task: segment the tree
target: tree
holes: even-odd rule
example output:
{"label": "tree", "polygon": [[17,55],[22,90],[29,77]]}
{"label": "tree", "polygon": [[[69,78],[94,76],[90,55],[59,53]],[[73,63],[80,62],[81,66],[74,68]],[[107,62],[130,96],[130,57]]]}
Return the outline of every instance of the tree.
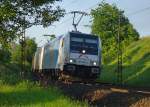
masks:
{"label": "tree", "polygon": [[34,25],[43,25],[43,27],[46,27],[50,25],[55,21],[58,21],[64,14],[64,10],[63,10],[58,6],[54,7],[54,5],[56,2],[57,1],[62,1],[60,0],[1,0],[0,3],[0,43],[4,48],[10,42],[12,41],[21,35],[22,31],[22,27],[27,28],[28,28]]}
{"label": "tree", "polygon": [[[101,40],[102,40],[103,54],[103,62],[111,62],[109,61],[113,59],[113,57],[116,57],[117,46],[117,42],[118,31],[119,33],[121,45],[122,44],[126,46],[128,45],[133,41],[134,41],[138,40],[139,36],[138,32],[134,29],[132,24],[130,23],[128,19],[123,13],[124,13],[123,11],[118,9],[115,5],[111,5],[107,3],[103,2],[100,4],[99,4],[98,8],[95,9],[91,11],[92,17],[93,17],[92,26],[92,33],[100,36]],[[120,21],[120,25],[119,23]]]}
{"label": "tree", "polygon": [[5,63],[10,61],[11,57],[11,53],[10,50],[2,48],[0,48],[0,62],[1,62]]}
{"label": "tree", "polygon": [[[31,66],[33,56],[37,48],[37,45],[34,38],[30,39],[29,37],[27,38],[26,38],[25,42],[26,46],[24,52],[25,50],[25,56],[26,62],[30,64]],[[21,45],[17,45],[16,43],[15,48],[14,50],[13,48],[12,55],[12,61],[14,62],[21,63]]]}
{"label": "tree", "polygon": [[25,49],[26,53],[26,57],[27,63],[28,61],[31,65],[33,57],[35,52],[36,52],[37,46],[37,45],[34,38],[33,39],[27,38],[26,41],[26,45]]}

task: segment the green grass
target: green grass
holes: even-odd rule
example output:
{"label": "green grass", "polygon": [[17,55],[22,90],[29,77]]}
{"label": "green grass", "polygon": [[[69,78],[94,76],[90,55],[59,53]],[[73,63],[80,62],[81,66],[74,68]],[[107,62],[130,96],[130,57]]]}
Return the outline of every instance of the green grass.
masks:
{"label": "green grass", "polygon": [[21,70],[19,66],[19,65],[12,63],[4,63],[6,64],[0,63],[0,81],[5,84],[9,84],[13,85],[16,84],[22,80],[21,75],[20,77],[20,72]]}
{"label": "green grass", "polygon": [[67,97],[62,94],[60,90],[55,87],[51,87],[45,88],[39,87],[38,85],[34,85],[31,83],[24,82],[24,83],[19,84],[14,86],[6,85],[1,85],[0,88],[0,107],[86,107],[88,106],[86,102],[84,102],[74,101]]}
{"label": "green grass", "polygon": [[4,63],[6,64],[0,63],[0,107],[87,107],[88,105],[88,103],[84,101],[85,102],[81,102],[76,100],[71,100],[70,97],[66,97],[61,91],[55,87],[51,87],[45,88],[39,86],[38,84],[34,85],[33,83],[29,82],[22,82],[30,79],[30,72],[29,75],[25,75],[27,76],[26,80],[20,77],[20,68],[17,64],[11,63]]}
{"label": "green grass", "polygon": [[[123,83],[129,85],[133,86],[150,87],[150,53],[150,37],[145,37],[136,42],[134,42],[128,47],[124,50],[123,55]],[[99,81],[115,83],[117,82],[117,72],[116,74],[117,68],[117,58],[108,64],[103,66],[102,74],[101,75],[99,79]]]}
{"label": "green grass", "polygon": [[20,76],[21,72],[21,66],[18,64],[10,62],[8,63],[2,63],[0,60],[0,82],[4,83],[2,84],[7,84],[14,85],[19,83],[24,80],[29,80],[30,79],[31,81],[31,72],[29,71],[32,69],[27,66],[26,65],[25,77],[23,78]]}

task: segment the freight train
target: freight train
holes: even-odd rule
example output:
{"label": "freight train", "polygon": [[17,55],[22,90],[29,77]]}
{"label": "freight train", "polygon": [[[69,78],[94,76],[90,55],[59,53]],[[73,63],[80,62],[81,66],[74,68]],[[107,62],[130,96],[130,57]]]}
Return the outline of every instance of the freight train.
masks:
{"label": "freight train", "polygon": [[91,34],[87,34],[79,32],[77,32],[71,31],[73,32],[69,32],[66,34],[56,38],[50,42],[46,44],[42,47],[38,48],[34,56],[33,60],[32,69],[34,74],[39,77],[46,76],[46,77],[58,79],[59,78],[63,75],[69,75],[69,76],[81,79],[86,79],[90,80],[91,79],[95,79],[100,75],[101,71],[101,41],[99,37]]}

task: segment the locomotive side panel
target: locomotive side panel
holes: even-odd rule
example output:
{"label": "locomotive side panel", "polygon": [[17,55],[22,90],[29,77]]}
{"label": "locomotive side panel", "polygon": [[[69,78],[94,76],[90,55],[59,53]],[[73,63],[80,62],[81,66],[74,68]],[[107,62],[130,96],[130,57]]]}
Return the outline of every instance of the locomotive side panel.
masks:
{"label": "locomotive side panel", "polygon": [[69,59],[70,51],[69,53],[70,47],[70,41],[69,43],[70,39],[69,40],[70,36],[70,35],[67,34],[61,38],[60,41],[59,51],[58,60],[58,65],[60,70],[63,71],[64,70],[64,66],[68,61],[69,63]]}
{"label": "locomotive side panel", "polygon": [[56,69],[56,67],[58,56],[58,50],[54,49],[50,49],[52,48],[50,46],[49,49],[45,51],[45,53],[43,57],[44,57],[43,60],[43,69],[48,69],[46,70],[50,69],[48,70],[52,69]]}
{"label": "locomotive side panel", "polygon": [[38,48],[36,54],[35,52],[34,62],[35,60],[34,65],[35,69],[34,67],[35,70],[39,70],[40,60],[39,59],[42,49],[43,48]]}
{"label": "locomotive side panel", "polygon": [[42,69],[50,70],[59,69],[58,63],[59,55],[60,40],[56,40],[58,39],[55,40],[52,42],[46,45],[44,50],[43,59],[43,64]]}
{"label": "locomotive side panel", "polygon": [[44,47],[42,47],[38,57],[38,65],[40,72],[41,72],[43,68],[42,69],[43,61],[43,57],[44,51]]}
{"label": "locomotive side panel", "polygon": [[64,66],[65,64],[65,63],[69,63],[70,57],[70,37],[69,33],[68,33],[65,38],[64,43],[65,41],[64,50]]}
{"label": "locomotive side panel", "polygon": [[51,65],[50,60],[51,60],[49,50],[50,52],[50,47],[49,46],[45,46],[43,57],[43,64],[42,69],[44,70],[45,69],[49,69],[50,67],[49,66]]}
{"label": "locomotive side panel", "polygon": [[35,53],[32,60],[32,71],[36,70],[35,69],[35,57],[36,53]]}

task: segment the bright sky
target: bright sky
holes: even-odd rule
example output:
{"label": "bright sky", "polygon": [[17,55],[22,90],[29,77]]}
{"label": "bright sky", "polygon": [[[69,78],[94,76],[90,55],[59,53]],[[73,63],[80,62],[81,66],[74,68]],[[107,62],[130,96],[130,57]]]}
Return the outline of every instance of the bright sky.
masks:
{"label": "bright sky", "polygon": [[[104,0],[107,2],[111,4],[116,4],[118,8],[125,11],[125,15],[129,18],[130,21],[140,34],[142,36],[140,37],[150,35],[150,0]],[[38,44],[38,46],[40,46],[47,42],[48,37],[43,37],[44,34],[54,34],[58,36],[64,34],[69,31],[73,30],[72,23],[72,15],[66,15],[65,17],[61,18],[62,19],[58,22],[56,22],[53,24],[54,25],[44,29],[42,26],[34,26],[26,30],[26,36],[35,37]],[[86,12],[90,13],[90,10],[96,8],[98,5],[102,0],[62,0],[62,2],[58,3],[58,4],[68,12],[75,10],[85,11]],[[80,32],[89,33],[91,32],[91,29],[88,27],[84,27],[84,25],[88,25],[90,24],[89,21],[91,20],[89,16],[87,16],[83,18],[78,28]]]}

